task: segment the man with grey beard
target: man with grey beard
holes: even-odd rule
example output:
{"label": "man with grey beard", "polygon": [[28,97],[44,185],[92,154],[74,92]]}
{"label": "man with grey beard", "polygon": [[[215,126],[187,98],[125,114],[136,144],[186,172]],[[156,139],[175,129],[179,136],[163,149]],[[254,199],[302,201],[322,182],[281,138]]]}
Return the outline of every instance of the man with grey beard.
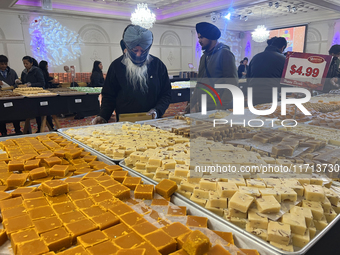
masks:
{"label": "man with grey beard", "polygon": [[171,96],[171,85],[166,67],[162,61],[156,57],[149,54],[150,49],[153,41],[153,35],[151,31],[136,25],[130,25],[124,30],[123,37],[123,42],[125,47],[123,55],[112,62],[108,71],[102,92],[102,102],[100,112],[92,122],[94,124],[106,123],[110,118],[113,111],[115,110],[117,115],[117,122],[119,119],[119,114],[128,113],[148,112],[154,118],[158,118],[162,116],[170,104]]}

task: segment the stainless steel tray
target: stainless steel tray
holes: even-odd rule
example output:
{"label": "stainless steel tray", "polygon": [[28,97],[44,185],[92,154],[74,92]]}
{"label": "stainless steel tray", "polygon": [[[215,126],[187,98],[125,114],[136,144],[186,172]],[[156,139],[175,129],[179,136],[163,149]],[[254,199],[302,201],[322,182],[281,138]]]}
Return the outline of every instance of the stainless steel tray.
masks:
{"label": "stainless steel tray", "polygon": [[[304,247],[297,251],[293,252],[287,252],[279,249],[258,237],[252,234],[237,226],[217,215],[211,212],[205,208],[193,202],[189,199],[177,193],[172,196],[173,203],[179,206],[187,206],[192,214],[198,216],[202,213],[204,217],[208,217],[209,220],[212,224],[213,230],[225,229],[221,231],[226,231],[233,232],[234,235],[240,237],[240,242],[244,241],[244,244],[255,242],[256,244],[256,248],[252,248],[258,250],[261,255],[266,254],[296,255],[300,255],[304,254],[311,249],[313,245],[317,243],[340,219],[340,214],[319,233]],[[157,182],[147,177],[142,174],[137,172],[130,168],[125,165],[124,160],[119,163],[120,166],[128,171],[132,174],[136,174],[137,176],[142,177],[145,182],[156,185]],[[224,230],[227,228],[229,230]]]}
{"label": "stainless steel tray", "polygon": [[[285,254],[276,249],[271,248],[269,244],[265,245],[263,240],[259,238],[253,237],[253,235],[238,227],[232,224],[220,217],[206,209],[200,206],[181,195],[176,193],[171,196],[171,202],[178,206],[185,206],[188,210],[189,214],[208,218],[208,225],[209,229],[218,231],[231,232],[233,233],[235,244],[237,247],[247,249],[254,249],[258,250],[261,255],[268,255]],[[128,167],[127,168],[122,160],[119,164],[123,168],[129,172],[131,176],[142,177],[143,183],[157,185],[157,182],[137,172]]]}

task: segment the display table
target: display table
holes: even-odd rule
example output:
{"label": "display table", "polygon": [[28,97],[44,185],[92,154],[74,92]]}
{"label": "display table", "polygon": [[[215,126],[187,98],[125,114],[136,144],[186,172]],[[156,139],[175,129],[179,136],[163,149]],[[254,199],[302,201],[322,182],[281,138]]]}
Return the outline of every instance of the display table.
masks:
{"label": "display table", "polygon": [[32,97],[4,99],[0,100],[0,110],[2,114],[0,116],[0,121],[9,122],[16,120],[26,120],[24,132],[29,131],[29,120],[42,115],[42,130],[44,130],[46,121],[45,116],[53,115],[52,116],[56,123],[57,128],[61,128],[60,127],[55,115],[61,114],[80,113],[85,116],[97,114],[100,108],[98,98],[98,94],[88,94],[84,95],[75,95],[43,97],[32,98]]}

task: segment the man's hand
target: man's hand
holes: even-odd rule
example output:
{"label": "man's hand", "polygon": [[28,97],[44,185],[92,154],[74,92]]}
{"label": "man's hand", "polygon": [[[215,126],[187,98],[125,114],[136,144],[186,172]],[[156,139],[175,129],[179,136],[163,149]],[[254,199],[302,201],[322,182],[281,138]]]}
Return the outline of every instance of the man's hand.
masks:
{"label": "man's hand", "polygon": [[2,83],[4,82],[0,81],[0,86],[4,84]]}
{"label": "man's hand", "polygon": [[22,84],[21,80],[20,79],[16,79],[15,82],[15,84]]}
{"label": "man's hand", "polygon": [[100,116],[98,116],[94,118],[91,122],[92,125],[101,124],[107,123],[107,121],[103,118]]}
{"label": "man's hand", "polygon": [[147,114],[148,115],[152,115],[152,118],[155,119],[157,118],[157,113],[155,109],[151,109]]}

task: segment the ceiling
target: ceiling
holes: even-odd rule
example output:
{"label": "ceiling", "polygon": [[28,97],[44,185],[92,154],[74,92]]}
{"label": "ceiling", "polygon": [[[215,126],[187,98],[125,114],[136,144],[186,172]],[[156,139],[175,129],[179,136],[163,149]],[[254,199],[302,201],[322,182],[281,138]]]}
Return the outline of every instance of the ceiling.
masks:
{"label": "ceiling", "polygon": [[[227,25],[229,29],[232,29],[245,31],[254,29],[259,24],[264,24],[270,28],[293,25],[304,24],[315,21],[327,20],[340,18],[340,0],[303,0],[305,1],[294,0],[231,0],[142,0],[142,2],[147,3],[149,7],[156,15],[157,19],[156,23],[160,24],[190,26],[194,26],[197,22],[206,21],[210,22],[214,21],[219,27]],[[129,20],[130,16],[140,1],[136,0],[52,0],[53,6],[53,10],[42,10],[42,0],[0,0],[0,9],[21,10],[45,13],[55,13],[124,20]],[[223,18],[223,17],[232,6],[233,10],[230,22]]]}

